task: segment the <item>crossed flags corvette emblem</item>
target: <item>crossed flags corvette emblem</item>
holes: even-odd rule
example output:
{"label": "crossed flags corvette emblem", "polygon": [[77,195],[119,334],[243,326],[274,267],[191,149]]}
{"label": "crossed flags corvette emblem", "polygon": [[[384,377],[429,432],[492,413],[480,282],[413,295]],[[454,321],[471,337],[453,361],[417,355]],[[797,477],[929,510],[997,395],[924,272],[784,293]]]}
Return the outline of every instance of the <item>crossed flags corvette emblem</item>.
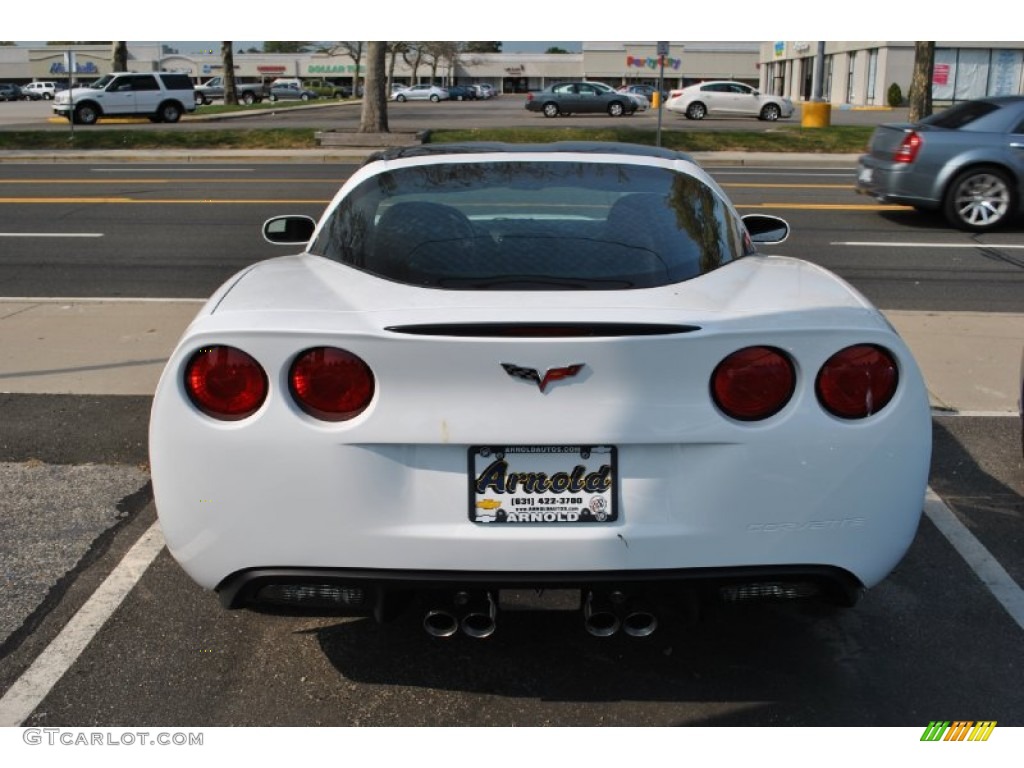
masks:
{"label": "crossed flags corvette emblem", "polygon": [[504,370],[511,376],[536,383],[541,393],[545,392],[547,385],[553,382],[573,377],[583,369],[585,364],[574,364],[562,367],[547,369],[542,377],[537,369],[509,363],[501,363]]}

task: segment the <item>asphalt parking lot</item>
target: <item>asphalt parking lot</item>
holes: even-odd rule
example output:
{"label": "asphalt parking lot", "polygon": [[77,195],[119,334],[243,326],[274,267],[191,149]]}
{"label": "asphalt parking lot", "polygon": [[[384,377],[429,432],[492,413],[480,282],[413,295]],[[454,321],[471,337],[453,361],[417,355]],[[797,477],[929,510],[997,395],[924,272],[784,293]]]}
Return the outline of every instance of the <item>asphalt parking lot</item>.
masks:
{"label": "asphalt parking lot", "polygon": [[[956,312],[957,332],[933,325],[941,309],[890,314],[892,321],[924,339],[918,355],[935,400],[932,498],[911,550],[894,574],[849,612],[815,605],[726,607],[697,618],[682,611],[645,643],[621,637],[604,644],[582,632],[575,615],[510,616],[491,643],[427,638],[416,612],[385,628],[366,621],[221,610],[214,596],[195,587],[156,541],[144,539],[156,521],[148,481],[146,435],[152,378],[198,302],[162,303],[105,312],[72,302],[0,302],[0,338],[0,481],[6,491],[0,516],[8,534],[0,551],[6,597],[0,635],[0,712],[22,712],[19,723],[37,727],[95,726],[328,725],[348,726],[551,725],[899,726],[921,730],[932,718],[995,718],[1002,728],[1024,725],[1024,693],[1016,681],[1024,648],[1022,617],[1024,482],[1013,396],[985,379],[985,361],[1020,352],[1019,313],[1001,312],[972,337],[966,312]],[[4,699],[140,542],[148,545],[131,583],[97,632],[27,713]],[[103,328],[103,355],[65,331]],[[74,394],[35,385],[71,377],[86,385]],[[943,529],[948,512],[971,537]],[[34,345],[56,353],[29,358],[12,354],[30,349]],[[80,222],[86,215],[72,210],[65,218]]]}

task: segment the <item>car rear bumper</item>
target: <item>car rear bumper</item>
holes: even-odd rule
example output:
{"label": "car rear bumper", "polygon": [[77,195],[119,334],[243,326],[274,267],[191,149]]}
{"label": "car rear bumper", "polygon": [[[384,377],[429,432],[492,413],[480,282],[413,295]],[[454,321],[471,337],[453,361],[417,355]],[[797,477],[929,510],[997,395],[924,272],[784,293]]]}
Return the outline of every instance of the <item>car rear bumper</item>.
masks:
{"label": "car rear bumper", "polygon": [[941,202],[938,197],[932,190],[922,187],[919,173],[910,164],[888,162],[866,155],[860,158],[858,162],[856,189],[858,193],[870,196],[883,203],[910,205],[917,208],[930,209],[937,209]]}
{"label": "car rear bumper", "polygon": [[672,597],[687,593],[727,601],[766,600],[817,597],[842,605],[854,605],[865,590],[860,581],[846,570],[824,566],[793,565],[789,566],[588,572],[541,572],[529,574],[484,571],[472,572],[347,569],[276,568],[248,569],[231,574],[215,588],[225,608],[266,607],[286,607],[360,615],[386,615],[391,605],[410,593],[465,594],[519,591],[570,590],[581,594],[617,591],[625,594]]}

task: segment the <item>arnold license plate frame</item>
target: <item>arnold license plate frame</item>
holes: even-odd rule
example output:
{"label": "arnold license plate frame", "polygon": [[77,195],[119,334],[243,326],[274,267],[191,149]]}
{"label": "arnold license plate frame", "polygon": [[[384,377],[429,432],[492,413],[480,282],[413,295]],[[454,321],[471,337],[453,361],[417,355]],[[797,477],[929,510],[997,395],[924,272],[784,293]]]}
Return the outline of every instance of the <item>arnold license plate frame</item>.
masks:
{"label": "arnold license plate frame", "polygon": [[479,524],[611,524],[619,520],[617,461],[616,446],[490,446],[470,446],[468,452],[469,520]]}

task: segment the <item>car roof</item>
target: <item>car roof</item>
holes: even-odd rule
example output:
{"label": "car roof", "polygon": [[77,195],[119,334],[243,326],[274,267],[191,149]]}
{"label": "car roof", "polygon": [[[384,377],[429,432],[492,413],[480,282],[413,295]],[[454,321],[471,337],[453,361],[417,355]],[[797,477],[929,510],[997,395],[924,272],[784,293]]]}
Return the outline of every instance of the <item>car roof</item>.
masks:
{"label": "car roof", "polygon": [[660,147],[619,142],[579,141],[561,141],[544,144],[518,144],[499,142],[471,142],[444,144],[430,144],[402,147],[394,147],[370,155],[364,164],[386,160],[434,156],[491,153],[524,154],[529,153],[582,153],[607,154],[640,157],[650,157],[669,160],[683,160],[692,161],[691,157],[685,153]]}

